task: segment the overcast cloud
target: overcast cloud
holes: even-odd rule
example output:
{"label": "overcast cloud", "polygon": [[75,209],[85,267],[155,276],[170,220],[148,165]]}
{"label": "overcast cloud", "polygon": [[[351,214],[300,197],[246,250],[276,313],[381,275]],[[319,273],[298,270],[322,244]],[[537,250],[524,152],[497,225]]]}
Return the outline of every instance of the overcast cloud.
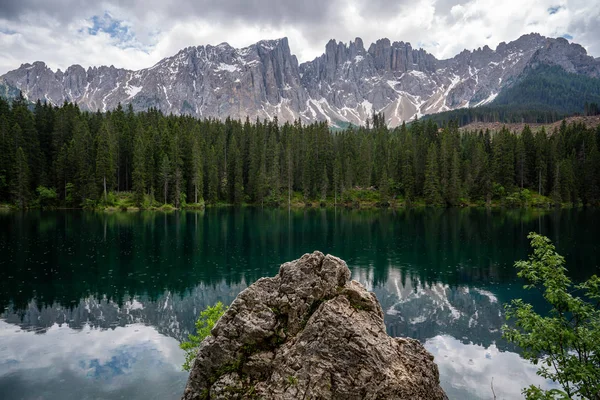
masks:
{"label": "overcast cloud", "polygon": [[562,36],[583,45],[594,58],[600,55],[600,0],[577,1],[565,0],[470,0],[346,0],[222,0],[218,1],[198,0],[171,1],[159,0],[130,1],[110,0],[91,2],[80,0],[0,0],[0,75],[25,63],[41,60],[54,69],[76,64],[85,66],[108,65],[132,69],[146,68],[185,47],[226,42],[235,47],[245,46],[261,40],[288,36],[291,49],[301,62],[311,60],[323,53],[326,42],[332,38],[346,42],[361,36],[366,46],[384,36],[393,41],[408,41],[415,47],[422,47],[439,58],[450,58],[465,48],[472,49],[487,45],[494,49],[500,41],[511,41],[526,33],[537,32],[546,36]]}

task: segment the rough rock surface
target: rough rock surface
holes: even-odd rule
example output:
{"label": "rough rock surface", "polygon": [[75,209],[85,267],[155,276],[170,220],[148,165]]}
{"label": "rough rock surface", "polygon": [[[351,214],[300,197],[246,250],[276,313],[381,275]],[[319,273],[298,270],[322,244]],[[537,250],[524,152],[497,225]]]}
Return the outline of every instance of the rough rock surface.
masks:
{"label": "rough rock surface", "polygon": [[558,65],[570,72],[600,78],[600,62],[587,54],[584,48],[561,38],[547,38],[537,34],[528,34],[508,43],[501,42],[494,51],[487,46],[471,51],[465,50],[451,59],[439,60],[422,49],[413,49],[409,43],[380,39],[366,49],[360,37],[347,44],[333,40],[328,42],[323,55],[301,65],[291,52],[287,38],[261,41],[245,48],[236,49],[226,44],[189,47],[147,69],[135,71],[103,66],[85,69],[78,65],[54,72],[42,62],[27,64],[0,77],[0,93],[21,90],[32,102],[40,98],[59,106],[65,101],[77,102],[82,109],[106,111],[130,103],[136,111],[144,111],[149,107],[157,107],[165,113],[188,114],[197,117],[268,119],[277,118],[281,122],[300,119],[304,122],[325,121],[342,126],[344,122],[362,126],[375,110],[385,112],[388,125],[393,126],[421,115],[490,103],[502,89],[520,77],[527,67],[542,64]]}
{"label": "rough rock surface", "polygon": [[239,294],[228,310],[214,327],[211,334],[201,345],[184,392],[183,399],[234,399],[251,398],[276,399],[447,399],[440,386],[438,369],[431,356],[417,340],[391,337],[386,333],[381,306],[376,297],[356,281],[349,281],[350,272],[344,261],[330,255],[314,252],[294,261],[283,264],[275,277],[261,279]]}

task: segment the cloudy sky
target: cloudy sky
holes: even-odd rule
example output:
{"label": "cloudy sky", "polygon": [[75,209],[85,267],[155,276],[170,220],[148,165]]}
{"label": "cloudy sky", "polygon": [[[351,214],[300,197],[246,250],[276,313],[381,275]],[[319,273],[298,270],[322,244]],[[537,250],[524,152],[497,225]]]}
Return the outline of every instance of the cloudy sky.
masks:
{"label": "cloudy sky", "polygon": [[74,63],[86,66],[105,64],[132,69],[146,68],[185,47],[226,42],[236,47],[248,45],[260,40],[287,36],[293,53],[303,62],[322,54],[327,41],[332,38],[347,42],[358,36],[364,39],[365,46],[381,37],[411,42],[414,47],[422,47],[439,58],[451,57],[465,48],[472,49],[485,45],[495,48],[500,41],[512,41],[524,33],[537,32],[547,36],[562,36],[583,45],[594,58],[600,56],[600,0],[469,0],[277,0],[187,0],[179,1],[157,0],[103,0],[95,1],[73,0],[0,0],[0,74],[18,67],[23,63],[43,60],[52,68],[65,68]]}

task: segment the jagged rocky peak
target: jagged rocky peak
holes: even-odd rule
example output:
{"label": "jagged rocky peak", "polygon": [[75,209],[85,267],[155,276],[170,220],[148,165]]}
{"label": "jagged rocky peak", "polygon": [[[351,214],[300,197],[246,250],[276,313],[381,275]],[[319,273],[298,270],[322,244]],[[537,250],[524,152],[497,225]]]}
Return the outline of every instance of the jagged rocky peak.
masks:
{"label": "jagged rocky peak", "polygon": [[501,42],[494,50],[487,46],[471,51],[466,49],[451,59],[439,60],[422,49],[413,49],[410,43],[380,39],[366,48],[361,38],[345,43],[331,39],[325,46],[324,53],[313,60],[300,64],[292,52],[287,38],[264,40],[238,50],[226,43],[188,47],[148,68],[136,71],[104,66],[85,69],[75,64],[63,72],[54,72],[42,62],[27,64],[0,77],[8,86],[21,90],[32,101],[39,99],[61,104],[65,101],[77,102],[82,109],[105,111],[130,102],[136,112],[155,106],[166,113],[187,114],[197,117],[269,119],[276,117],[282,122],[300,119],[304,122],[327,121],[334,126],[343,123],[362,124],[375,112],[385,112],[390,127],[426,114],[491,103],[502,89],[516,81],[528,68],[541,64],[557,65],[572,72],[600,78],[600,62],[586,54],[585,49],[562,38],[552,39],[533,33],[508,43]]}
{"label": "jagged rocky peak", "polygon": [[384,38],[377,41],[371,45],[368,52],[373,57],[375,66],[378,70],[406,72],[410,70],[425,71],[434,71],[436,66],[437,59],[422,49],[413,50],[411,43],[397,42],[391,43],[389,39]]}
{"label": "jagged rocky peak", "polygon": [[350,280],[350,272],[344,261],[333,256],[315,252],[294,261],[283,264],[275,277],[261,279],[240,293],[201,345],[194,363],[182,399],[240,399],[253,397],[267,399],[365,399],[448,399],[439,384],[439,373],[433,358],[417,340],[404,338],[393,338],[387,335],[381,306],[374,294],[367,291],[360,283]]}
{"label": "jagged rocky peak", "polygon": [[600,78],[600,64],[598,60],[588,55],[586,50],[580,45],[576,43],[571,43],[565,38],[560,37],[555,39],[547,39],[545,45],[536,51],[531,60],[531,65],[543,64],[556,65],[571,73],[582,74],[597,78]]}

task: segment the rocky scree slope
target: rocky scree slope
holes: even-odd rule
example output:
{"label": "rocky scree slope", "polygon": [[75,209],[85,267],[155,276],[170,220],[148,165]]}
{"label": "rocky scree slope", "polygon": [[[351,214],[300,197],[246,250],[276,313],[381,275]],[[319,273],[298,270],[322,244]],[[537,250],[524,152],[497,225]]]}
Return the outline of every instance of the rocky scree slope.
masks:
{"label": "rocky scree slope", "polygon": [[42,62],[27,64],[0,77],[0,84],[20,90],[32,101],[39,99],[58,105],[66,101],[76,102],[84,109],[93,111],[114,109],[119,103],[131,103],[137,112],[155,106],[165,113],[186,114],[198,117],[233,118],[277,118],[280,122],[300,119],[304,122],[328,121],[333,125],[353,124],[362,125],[373,112],[384,112],[390,126],[427,114],[491,103],[502,89],[516,80],[528,66],[543,64],[560,66],[567,71],[600,78],[600,62],[587,54],[584,48],[561,38],[547,38],[537,34],[529,34],[509,43],[501,42],[494,51],[487,46],[473,51],[465,50],[451,59],[439,60],[422,49],[413,49],[409,43],[380,39],[366,48],[359,37],[347,44],[333,40],[327,43],[324,54],[312,61],[300,64],[290,50],[287,38],[261,41],[245,48],[235,49],[226,43],[186,48],[150,68],[134,71],[103,66],[85,69],[79,65],[70,66],[66,71],[52,71]]}
{"label": "rocky scree slope", "polygon": [[438,369],[431,356],[417,340],[402,338],[393,338],[387,335],[383,320],[383,313],[377,298],[356,281],[349,281],[350,272],[343,260],[315,251],[295,261],[283,264],[275,277],[261,279],[241,292],[201,345],[190,374],[182,399],[232,399],[251,398],[276,399],[447,399],[440,386]]}

